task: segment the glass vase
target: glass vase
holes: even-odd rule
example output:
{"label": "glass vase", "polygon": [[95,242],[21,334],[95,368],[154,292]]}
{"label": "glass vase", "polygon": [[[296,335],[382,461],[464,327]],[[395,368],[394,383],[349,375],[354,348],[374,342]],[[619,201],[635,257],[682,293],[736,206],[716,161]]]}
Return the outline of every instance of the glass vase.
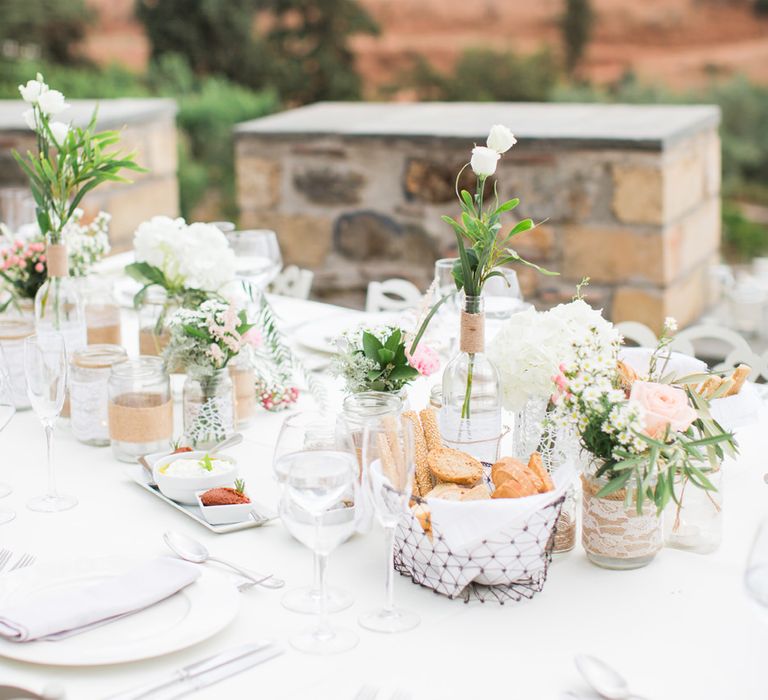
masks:
{"label": "glass vase", "polygon": [[109,278],[91,275],[80,279],[80,283],[84,302],[84,308],[87,332],[87,339],[88,345],[106,344],[121,345],[121,309],[115,294],[113,281]]}
{"label": "glass vase", "polygon": [[590,561],[603,568],[622,570],[640,568],[650,563],[662,546],[662,532],[661,519],[657,513],[655,503],[649,499],[645,500],[641,513],[637,512],[634,497],[629,504],[625,504],[626,491],[622,489],[603,497],[595,495],[609,482],[603,477],[598,478],[588,472],[581,475],[582,483],[582,544]]}
{"label": "glass vase", "polygon": [[532,452],[539,450],[545,430],[544,422],[549,399],[532,398],[527,400],[523,408],[514,414],[513,433],[513,451],[516,458],[527,461]]}
{"label": "glass vase", "polygon": [[722,508],[723,502],[722,481],[722,469],[704,471],[707,478],[717,490],[713,491],[697,488],[685,475],[678,475],[675,480],[675,492],[680,503],[670,500],[664,511],[664,537],[666,546],[702,554],[714,552],[720,545],[722,537]]}
{"label": "glass vase", "polygon": [[78,289],[79,285],[68,275],[68,262],[66,245],[48,243],[46,249],[48,277],[36,294],[35,299],[35,327],[38,334],[57,332],[63,336],[67,354],[70,355],[87,344],[87,338],[83,299]]}
{"label": "glass vase", "polygon": [[447,446],[462,450],[482,461],[491,462],[497,460],[501,431],[501,395],[498,371],[485,353],[484,332],[484,303],[482,297],[465,296],[461,314],[459,352],[445,368],[442,384],[442,406],[440,414],[440,427],[443,440]]}
{"label": "glass vase", "polygon": [[212,376],[198,376],[188,375],[183,386],[183,404],[184,432],[187,440],[195,449],[205,450],[210,448],[220,441],[232,435],[235,431],[235,406],[233,384],[227,369],[216,370]]}
{"label": "glass vase", "polygon": [[174,311],[178,309],[176,302],[168,297],[164,289],[157,287],[150,287],[147,292],[138,310],[139,322],[139,351],[141,356],[160,356],[170,340],[170,334],[168,328],[168,322]]}

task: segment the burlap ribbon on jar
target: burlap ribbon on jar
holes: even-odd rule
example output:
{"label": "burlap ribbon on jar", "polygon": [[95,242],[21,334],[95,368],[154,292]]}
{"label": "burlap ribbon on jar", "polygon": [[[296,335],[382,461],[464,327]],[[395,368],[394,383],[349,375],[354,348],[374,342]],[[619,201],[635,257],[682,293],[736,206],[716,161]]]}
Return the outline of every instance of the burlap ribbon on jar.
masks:
{"label": "burlap ribbon on jar", "polygon": [[131,443],[148,443],[171,439],[173,431],[173,408],[172,401],[157,393],[129,392],[120,395],[109,401],[108,409],[110,437],[113,441]]}
{"label": "burlap ribbon on jar", "polygon": [[460,351],[472,354],[484,352],[484,338],[485,316],[483,313],[472,314],[462,310],[460,324]]}
{"label": "burlap ribbon on jar", "polygon": [[625,507],[626,490],[622,489],[605,496],[596,497],[604,483],[596,483],[582,474],[583,500],[582,544],[587,551],[601,556],[617,559],[634,559],[657,553],[662,548],[662,535],[661,522],[656,512],[654,501],[646,500],[641,513],[637,513],[634,500]]}
{"label": "burlap ribbon on jar", "polygon": [[48,277],[64,277],[68,276],[68,255],[66,246],[62,244],[53,244],[49,243],[46,247],[46,259],[47,273]]}

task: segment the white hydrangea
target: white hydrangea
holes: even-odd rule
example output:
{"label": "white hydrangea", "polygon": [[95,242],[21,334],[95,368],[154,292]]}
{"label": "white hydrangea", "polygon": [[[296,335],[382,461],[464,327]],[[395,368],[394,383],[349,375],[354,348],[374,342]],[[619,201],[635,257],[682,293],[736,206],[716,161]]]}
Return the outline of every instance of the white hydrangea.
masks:
{"label": "white hydrangea", "polygon": [[218,291],[235,278],[235,255],[223,233],[213,224],[197,223],[187,225],[183,218],[172,219],[165,216],[156,216],[139,226],[134,235],[134,248],[137,262],[146,262],[160,269],[172,284],[212,292]]}

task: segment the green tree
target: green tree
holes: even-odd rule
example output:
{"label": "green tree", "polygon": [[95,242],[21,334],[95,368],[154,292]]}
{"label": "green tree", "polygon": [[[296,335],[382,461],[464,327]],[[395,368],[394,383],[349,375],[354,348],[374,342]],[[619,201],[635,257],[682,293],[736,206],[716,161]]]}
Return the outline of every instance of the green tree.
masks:
{"label": "green tree", "polygon": [[84,37],[88,22],[92,19],[92,13],[86,6],[84,0],[0,0],[0,39],[13,41],[23,45],[37,47],[41,59],[62,64],[70,64],[84,61],[79,51],[79,43]]}
{"label": "green tree", "polygon": [[253,30],[255,12],[260,6],[259,0],[136,0],[136,16],[143,23],[151,45],[151,58],[156,61],[168,55],[182,55],[196,75],[223,75],[233,81],[253,87],[259,87],[264,83],[267,72],[262,62],[261,55]]}
{"label": "green tree", "polygon": [[560,26],[563,44],[565,68],[569,74],[573,74],[581,61],[585,50],[591,38],[594,21],[594,15],[590,0],[565,0],[565,9],[560,19]]}
{"label": "green tree", "polygon": [[360,98],[361,82],[354,65],[354,56],[349,45],[350,37],[357,34],[376,34],[379,30],[378,25],[357,0],[264,0],[264,4],[272,15],[272,25],[265,38],[270,55],[270,67],[274,72],[276,88],[284,98],[295,103],[307,103],[319,100],[343,100]]}

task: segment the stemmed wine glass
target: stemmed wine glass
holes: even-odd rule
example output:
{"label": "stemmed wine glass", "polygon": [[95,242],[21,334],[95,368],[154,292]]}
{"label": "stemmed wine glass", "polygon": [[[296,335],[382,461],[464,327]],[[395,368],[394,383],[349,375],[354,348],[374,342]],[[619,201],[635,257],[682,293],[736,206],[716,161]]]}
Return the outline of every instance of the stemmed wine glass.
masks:
{"label": "stemmed wine glass", "polygon": [[282,258],[276,232],[269,230],[244,230],[230,232],[226,234],[228,240],[236,255],[236,272],[238,277],[262,291],[272,282],[282,268]]}
{"label": "stemmed wine glass", "polygon": [[290,643],[298,650],[309,653],[324,654],[336,653],[353,648],[358,642],[358,636],[350,630],[333,626],[328,621],[326,605],[325,574],[327,557],[334,549],[352,534],[355,526],[354,509],[342,505],[342,499],[353,485],[358,471],[358,463],[351,452],[338,449],[312,449],[284,454],[275,465],[284,488],[279,510],[283,522],[289,532],[319,557],[319,610],[316,626],[291,639]]}
{"label": "stemmed wine glass", "polygon": [[415,468],[413,427],[411,423],[390,415],[369,419],[365,427],[362,454],[363,466],[367,473],[367,482],[372,498],[377,518],[385,530],[387,558],[386,583],[386,600],[383,608],[363,615],[359,618],[360,625],[369,630],[388,633],[406,631],[415,627],[420,623],[419,615],[394,606],[394,561],[395,531],[402,514],[406,511],[411,494],[413,476]]}
{"label": "stemmed wine glass", "polygon": [[[280,430],[273,455],[273,467],[277,481],[284,485],[285,476],[283,470],[289,456],[300,452],[338,450],[349,453],[352,449],[345,433],[347,429],[332,416],[313,411],[295,412],[285,418]],[[316,614],[320,612],[322,599],[321,590],[321,568],[324,566],[321,553],[313,550],[313,585],[289,591],[282,599],[282,603],[285,608],[294,612],[309,614]],[[353,603],[353,598],[349,593],[336,587],[326,585],[325,604],[327,613],[333,613],[349,608]],[[355,510],[349,507],[350,513]]]}
{"label": "stemmed wine glass", "polygon": [[45,429],[47,450],[48,489],[45,495],[34,498],[28,502],[28,506],[32,511],[53,512],[67,510],[78,504],[75,496],[59,494],[55,482],[52,457],[52,444],[55,423],[63,407],[67,376],[67,355],[63,336],[57,332],[32,335],[25,339],[24,354],[24,364],[28,395],[33,409]]}
{"label": "stemmed wine glass", "polygon": [[[2,349],[0,347],[0,432],[4,429],[13,417],[16,411],[12,393],[10,378]],[[6,508],[0,509],[0,525],[12,521],[15,517],[15,511]],[[10,486],[0,482],[0,498],[4,497],[10,494],[12,490]]]}
{"label": "stemmed wine glass", "polygon": [[768,517],[759,526],[750,552],[744,577],[745,587],[750,597],[768,613]]}

